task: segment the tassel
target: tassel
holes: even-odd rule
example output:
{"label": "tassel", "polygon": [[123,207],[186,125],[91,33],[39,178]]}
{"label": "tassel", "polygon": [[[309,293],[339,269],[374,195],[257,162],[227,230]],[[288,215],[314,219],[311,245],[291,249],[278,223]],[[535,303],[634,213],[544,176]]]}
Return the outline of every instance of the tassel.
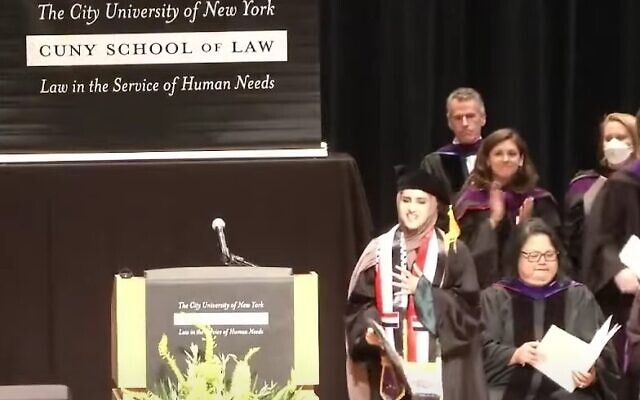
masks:
{"label": "tassel", "polygon": [[444,236],[445,247],[449,250],[453,247],[454,251],[456,251],[456,242],[460,234],[460,229],[454,214],[452,205],[449,205],[449,209],[447,214],[449,221],[448,231]]}

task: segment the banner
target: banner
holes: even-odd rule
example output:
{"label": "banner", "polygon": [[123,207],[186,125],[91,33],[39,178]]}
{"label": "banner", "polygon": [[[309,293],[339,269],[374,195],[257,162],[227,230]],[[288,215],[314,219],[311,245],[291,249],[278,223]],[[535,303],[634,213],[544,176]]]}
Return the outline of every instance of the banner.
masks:
{"label": "banner", "polygon": [[320,85],[318,37],[319,6],[317,0],[133,0],[121,2],[54,0],[9,0],[0,2],[0,54],[0,153],[151,151],[293,148],[320,147]]}

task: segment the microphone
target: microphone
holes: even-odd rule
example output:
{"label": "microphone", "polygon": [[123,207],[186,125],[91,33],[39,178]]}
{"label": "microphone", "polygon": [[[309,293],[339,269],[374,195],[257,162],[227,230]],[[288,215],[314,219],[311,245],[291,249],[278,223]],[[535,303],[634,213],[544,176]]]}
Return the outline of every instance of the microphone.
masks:
{"label": "microphone", "polygon": [[222,255],[221,260],[228,266],[231,257],[228,246],[227,247],[224,231],[225,223],[223,219],[219,218],[215,218],[211,224],[212,228],[217,232],[219,244]]}

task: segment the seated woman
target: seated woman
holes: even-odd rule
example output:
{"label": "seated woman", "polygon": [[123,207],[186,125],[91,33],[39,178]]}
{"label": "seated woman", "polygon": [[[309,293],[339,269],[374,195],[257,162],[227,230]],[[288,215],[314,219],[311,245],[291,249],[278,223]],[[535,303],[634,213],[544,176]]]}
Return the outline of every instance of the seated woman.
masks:
{"label": "seated woman", "polygon": [[565,195],[564,212],[563,235],[570,260],[574,269],[573,276],[577,278],[580,274],[581,257],[584,237],[584,225],[585,217],[589,212],[593,201],[608,177],[613,173],[639,157],[640,153],[640,147],[636,125],[636,119],[633,115],[622,113],[612,113],[605,116],[600,125],[600,139],[598,143],[598,156],[600,160],[599,166],[592,170],[579,171],[570,182],[568,189]]}
{"label": "seated woman", "polygon": [[508,128],[495,131],[485,138],[477,156],[475,169],[468,179],[455,207],[456,216],[461,226],[461,238],[467,245],[472,253],[478,273],[479,285],[484,288],[504,276],[504,271],[499,271],[499,262],[503,246],[515,226],[520,222],[532,217],[540,217],[555,230],[560,231],[561,221],[556,201],[548,191],[537,187],[538,176],[525,142],[515,130]]}
{"label": "seated woman", "polygon": [[605,320],[591,292],[583,285],[565,277],[563,270],[568,265],[566,255],[555,232],[539,219],[535,218],[519,224],[505,250],[504,263],[511,271],[511,277],[501,280],[482,292],[481,298],[482,316],[485,327],[483,347],[484,365],[491,400],[508,399],[616,399],[614,386],[617,382],[618,372],[613,345],[608,343],[594,365],[588,372],[574,371],[573,376],[577,389],[571,394],[531,366],[537,359],[537,345],[552,323],[588,343]]}

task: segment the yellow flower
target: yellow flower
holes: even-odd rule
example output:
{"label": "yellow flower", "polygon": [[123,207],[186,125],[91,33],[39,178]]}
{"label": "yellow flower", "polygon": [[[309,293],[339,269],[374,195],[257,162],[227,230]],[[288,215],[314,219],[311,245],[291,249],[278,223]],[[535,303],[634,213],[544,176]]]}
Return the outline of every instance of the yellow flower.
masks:
{"label": "yellow flower", "polygon": [[232,377],[230,392],[235,400],[249,398],[243,394],[251,393],[251,370],[248,361],[260,348],[251,348],[245,356],[243,360],[239,361],[236,360],[236,365]]}
{"label": "yellow flower", "polygon": [[[158,352],[176,378],[175,381],[169,378],[160,383],[158,394],[150,392],[134,395],[134,400],[293,400],[298,392],[296,386],[290,383],[279,391],[275,384],[264,384],[258,391],[253,387],[249,360],[260,348],[251,348],[241,361],[234,355],[218,355],[213,352],[216,346],[212,328],[204,325],[198,327],[203,333],[205,344],[204,358],[200,353],[197,344],[192,344],[186,354],[187,371],[184,375],[178,367],[175,359],[169,350],[167,335],[162,335],[158,345]],[[230,358],[234,359],[236,363],[230,384],[225,380],[227,363]]]}
{"label": "yellow flower", "polygon": [[176,362],[174,358],[171,354],[168,349],[168,340],[167,335],[163,334],[160,341],[158,345],[158,349],[160,357],[165,360],[167,364],[176,377],[178,382],[179,386],[183,386],[186,383],[183,375],[178,367]]}

